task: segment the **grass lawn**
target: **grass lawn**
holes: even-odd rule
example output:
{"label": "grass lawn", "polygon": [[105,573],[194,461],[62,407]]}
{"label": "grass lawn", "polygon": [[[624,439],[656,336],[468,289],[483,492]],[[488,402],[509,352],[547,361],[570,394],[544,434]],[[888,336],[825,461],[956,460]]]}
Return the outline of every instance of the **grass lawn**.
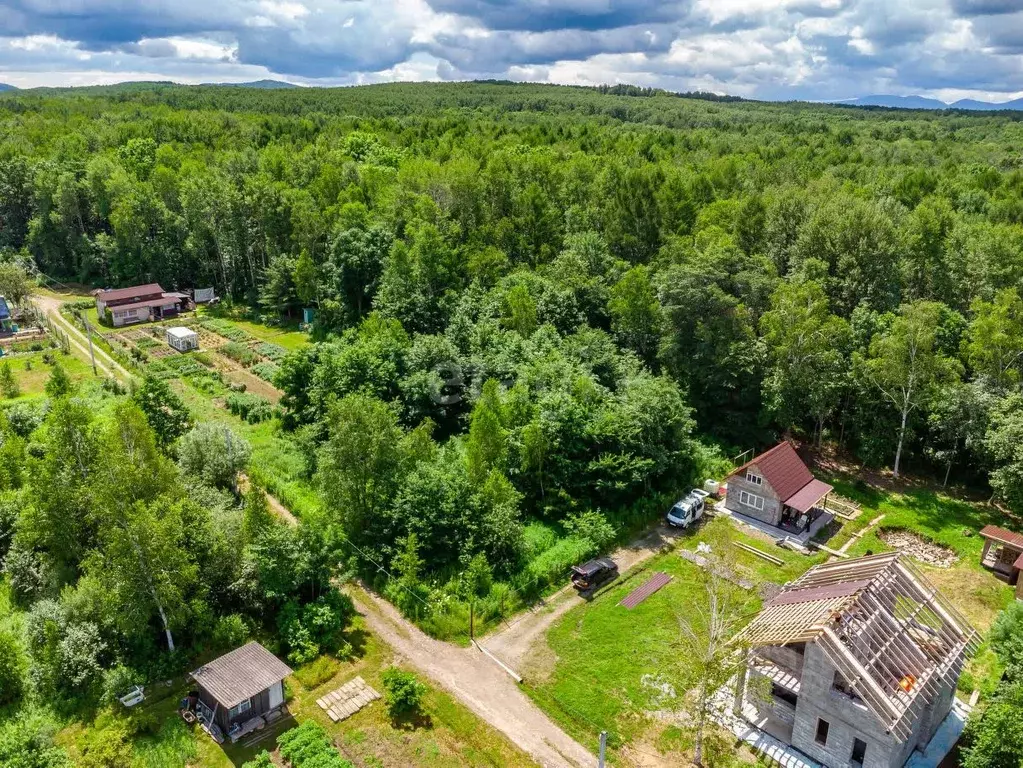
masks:
{"label": "grass lawn", "polygon": [[[548,647],[532,659],[526,668],[527,692],[554,719],[584,744],[596,744],[601,729],[608,731],[612,755],[619,762],[633,751],[650,753],[682,762],[687,742],[671,724],[670,717],[654,718],[644,713],[659,710],[668,712],[683,708],[680,702],[664,695],[662,688],[667,682],[679,690],[685,687],[687,650],[680,638],[678,616],[698,617],[707,599],[702,586],[702,571],[673,551],[655,558],[589,602],[570,611],[551,628],[546,637]],[[670,583],[630,611],[618,604],[626,594],[649,578],[653,571],[663,571],[675,577]],[[760,608],[759,596],[734,589],[733,593],[742,613],[752,616]],[[699,531],[694,538],[706,539]]]}
{"label": "grass lawn", "polygon": [[210,318],[215,318],[231,324],[261,340],[277,344],[289,350],[294,350],[302,347],[309,343],[310,339],[308,334],[298,329],[298,323],[285,324],[275,328],[240,317],[238,313],[229,311],[225,309],[218,309],[211,311],[208,307],[200,306],[197,310],[196,314],[199,319]]}
{"label": "grass lawn", "polygon": [[[757,583],[768,582],[783,584],[796,578],[812,566],[824,562],[828,557],[823,553],[809,556],[778,546],[768,537],[742,527],[725,517],[713,517],[708,519],[681,540],[681,546],[694,551],[701,542],[708,544],[715,555],[726,563],[738,575]],[[783,564],[779,566],[738,547],[735,543],[742,543],[782,560]]]}
{"label": "grass lawn", "polygon": [[17,402],[41,395],[52,370],[52,365],[45,362],[44,355],[48,354],[50,358],[58,362],[75,383],[94,378],[91,366],[74,355],[66,355],[57,350],[50,350],[46,352],[39,352],[20,354],[0,358],[0,364],[5,363],[9,365],[20,390],[20,396],[12,400],[4,400],[4,402]]}
{"label": "grass lawn", "polygon": [[340,746],[343,755],[358,766],[419,766],[423,767],[490,766],[533,766],[532,762],[503,736],[484,723],[444,692],[430,687],[422,708],[422,716],[410,721],[393,722],[388,714],[384,700],[375,701],[345,721],[335,725],[315,703],[318,698],[359,676],[381,694],[386,694],[380,676],[394,661],[391,650],[362,628],[358,618],[351,642],[361,653],[354,661],[338,663],[338,672],[329,680],[312,688],[306,688],[294,678],[289,680],[289,707],[299,722],[312,718],[323,725]]}

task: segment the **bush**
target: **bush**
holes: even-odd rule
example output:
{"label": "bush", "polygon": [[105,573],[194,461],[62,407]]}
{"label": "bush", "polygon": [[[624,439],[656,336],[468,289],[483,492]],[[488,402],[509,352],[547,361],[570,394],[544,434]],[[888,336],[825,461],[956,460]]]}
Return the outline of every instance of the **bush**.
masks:
{"label": "bush", "polygon": [[391,667],[383,673],[382,679],[387,695],[387,704],[390,715],[395,718],[418,711],[427,690],[426,686],[411,672],[404,671],[396,667]]}
{"label": "bush", "polygon": [[288,658],[292,663],[301,664],[312,661],[323,651],[334,651],[341,642],[341,635],[355,614],[354,605],[350,597],[333,588],[315,601],[302,605],[293,599],[287,602],[278,615],[278,627],[281,640],[289,650]]}
{"label": "bush", "polygon": [[237,614],[218,617],[213,629],[211,638],[215,648],[222,649],[232,649],[241,645],[248,636],[249,632],[243,617]]}
{"label": "bush", "polygon": [[308,690],[315,689],[335,676],[340,669],[340,663],[329,656],[323,655],[304,665],[295,671],[294,675],[301,685]]}
{"label": "bush", "polygon": [[10,632],[0,629],[0,704],[6,704],[19,700],[23,692],[23,682],[24,662],[20,646],[15,636]]}
{"label": "bush", "polygon": [[592,544],[594,553],[599,553],[615,540],[616,534],[615,529],[600,512],[592,509],[569,516],[564,523],[565,530],[572,536],[588,541]]}
{"label": "bush", "polygon": [[251,454],[251,446],[226,426],[212,423],[204,423],[196,427],[180,439],[178,452],[180,465],[183,471],[199,479],[212,487],[234,489],[238,473],[245,467]]}
{"label": "bush", "polygon": [[259,423],[273,418],[275,412],[273,406],[266,398],[256,395],[241,393],[231,393],[226,397],[225,404],[231,413],[251,424]]}
{"label": "bush", "polygon": [[264,750],[256,755],[254,759],[243,763],[242,768],[277,768],[270,754],[265,750]]}
{"label": "bush", "polygon": [[295,768],[352,768],[352,764],[340,756],[332,745],[323,727],[311,719],[281,735],[277,741],[281,756]]}
{"label": "bush", "polygon": [[21,768],[72,768],[72,764],[66,752],[54,743],[54,736],[59,728],[50,716],[39,709],[22,710],[16,717],[0,724],[0,765]]}
{"label": "bush", "polygon": [[260,357],[247,346],[245,344],[232,341],[219,348],[219,352],[245,367],[248,367],[260,361]]}

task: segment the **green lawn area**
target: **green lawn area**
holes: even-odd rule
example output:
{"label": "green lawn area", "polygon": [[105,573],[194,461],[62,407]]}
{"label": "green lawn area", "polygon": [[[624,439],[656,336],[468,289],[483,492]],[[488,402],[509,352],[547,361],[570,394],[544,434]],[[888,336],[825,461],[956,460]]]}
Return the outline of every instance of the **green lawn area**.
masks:
{"label": "green lawn area", "polygon": [[45,352],[24,353],[0,358],[0,365],[5,362],[9,365],[20,390],[20,396],[12,400],[4,400],[3,402],[17,402],[31,399],[44,393],[46,383],[52,370],[52,365],[46,362],[45,355],[58,362],[74,382],[81,382],[94,378],[91,366],[74,355],[66,355],[58,350],[49,350]]}
{"label": "green lawn area", "polygon": [[[458,766],[523,768],[534,764],[505,737],[488,726],[444,692],[428,686],[420,717],[393,722],[383,699],[374,702],[346,720],[335,725],[315,703],[318,698],[359,676],[381,694],[386,693],[380,676],[395,661],[389,649],[364,630],[359,616],[347,636],[355,652],[352,660],[340,661],[324,655],[286,680],[286,700],[291,716],[236,744],[218,744],[197,726],[185,724],[178,714],[178,704],[193,684],[179,677],[170,688],[158,683],[147,690],[147,701],[130,712],[149,726],[129,740],[133,765],[149,768],[182,768],[195,765],[204,768],[228,768],[241,765],[263,750],[274,751],[279,734],[309,719],[317,720],[340,746],[341,754],[358,766],[453,768]],[[96,724],[70,723],[57,737],[75,760],[94,729],[112,718],[101,715]],[[325,675],[306,675],[312,665],[327,671]],[[112,711],[116,719],[127,713],[118,707]]]}
{"label": "green lawn area", "polygon": [[199,319],[214,318],[227,322],[261,340],[277,344],[289,350],[294,350],[306,345],[310,341],[308,333],[299,330],[297,322],[274,327],[255,322],[240,316],[239,312],[219,308],[212,311],[207,307],[202,306],[197,309],[196,315]]}
{"label": "green lawn area", "polygon": [[[681,638],[678,616],[692,617],[698,623],[707,600],[700,569],[673,552],[656,557],[589,602],[570,611],[551,628],[546,637],[548,648],[532,659],[525,671],[529,696],[571,734],[585,744],[596,744],[601,729],[608,731],[613,759],[622,757],[630,750],[650,753],[682,763],[687,743],[665,720],[649,717],[643,713],[656,710],[677,711],[684,706],[662,692],[665,682],[683,691],[687,672],[687,649]],[[673,581],[630,611],[618,604],[623,597],[646,580],[656,570],[673,575]],[[752,616],[760,607],[760,596],[729,587],[729,593],[742,614]],[[694,541],[707,539],[702,529],[694,533]]]}

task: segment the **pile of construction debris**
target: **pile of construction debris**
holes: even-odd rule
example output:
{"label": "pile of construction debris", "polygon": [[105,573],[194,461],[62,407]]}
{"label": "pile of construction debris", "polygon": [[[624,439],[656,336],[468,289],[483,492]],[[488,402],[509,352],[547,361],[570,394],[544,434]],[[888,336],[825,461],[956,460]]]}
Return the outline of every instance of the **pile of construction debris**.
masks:
{"label": "pile of construction debris", "polygon": [[954,551],[926,539],[913,532],[900,529],[883,529],[876,534],[882,542],[896,550],[905,552],[915,559],[929,565],[942,568],[949,568],[957,561],[958,557]]}

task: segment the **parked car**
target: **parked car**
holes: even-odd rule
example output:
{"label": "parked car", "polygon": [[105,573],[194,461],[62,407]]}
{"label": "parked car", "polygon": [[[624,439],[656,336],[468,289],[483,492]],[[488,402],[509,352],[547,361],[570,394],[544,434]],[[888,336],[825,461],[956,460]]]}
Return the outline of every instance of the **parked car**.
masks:
{"label": "parked car", "polygon": [[709,495],[705,490],[693,488],[687,496],[671,507],[666,516],[666,520],[669,525],[676,527],[685,528],[694,523],[702,517],[706,506],[706,499]]}
{"label": "parked car", "polygon": [[592,590],[612,580],[618,576],[618,565],[609,558],[597,558],[578,566],[573,566],[571,579],[573,587],[581,592]]}

